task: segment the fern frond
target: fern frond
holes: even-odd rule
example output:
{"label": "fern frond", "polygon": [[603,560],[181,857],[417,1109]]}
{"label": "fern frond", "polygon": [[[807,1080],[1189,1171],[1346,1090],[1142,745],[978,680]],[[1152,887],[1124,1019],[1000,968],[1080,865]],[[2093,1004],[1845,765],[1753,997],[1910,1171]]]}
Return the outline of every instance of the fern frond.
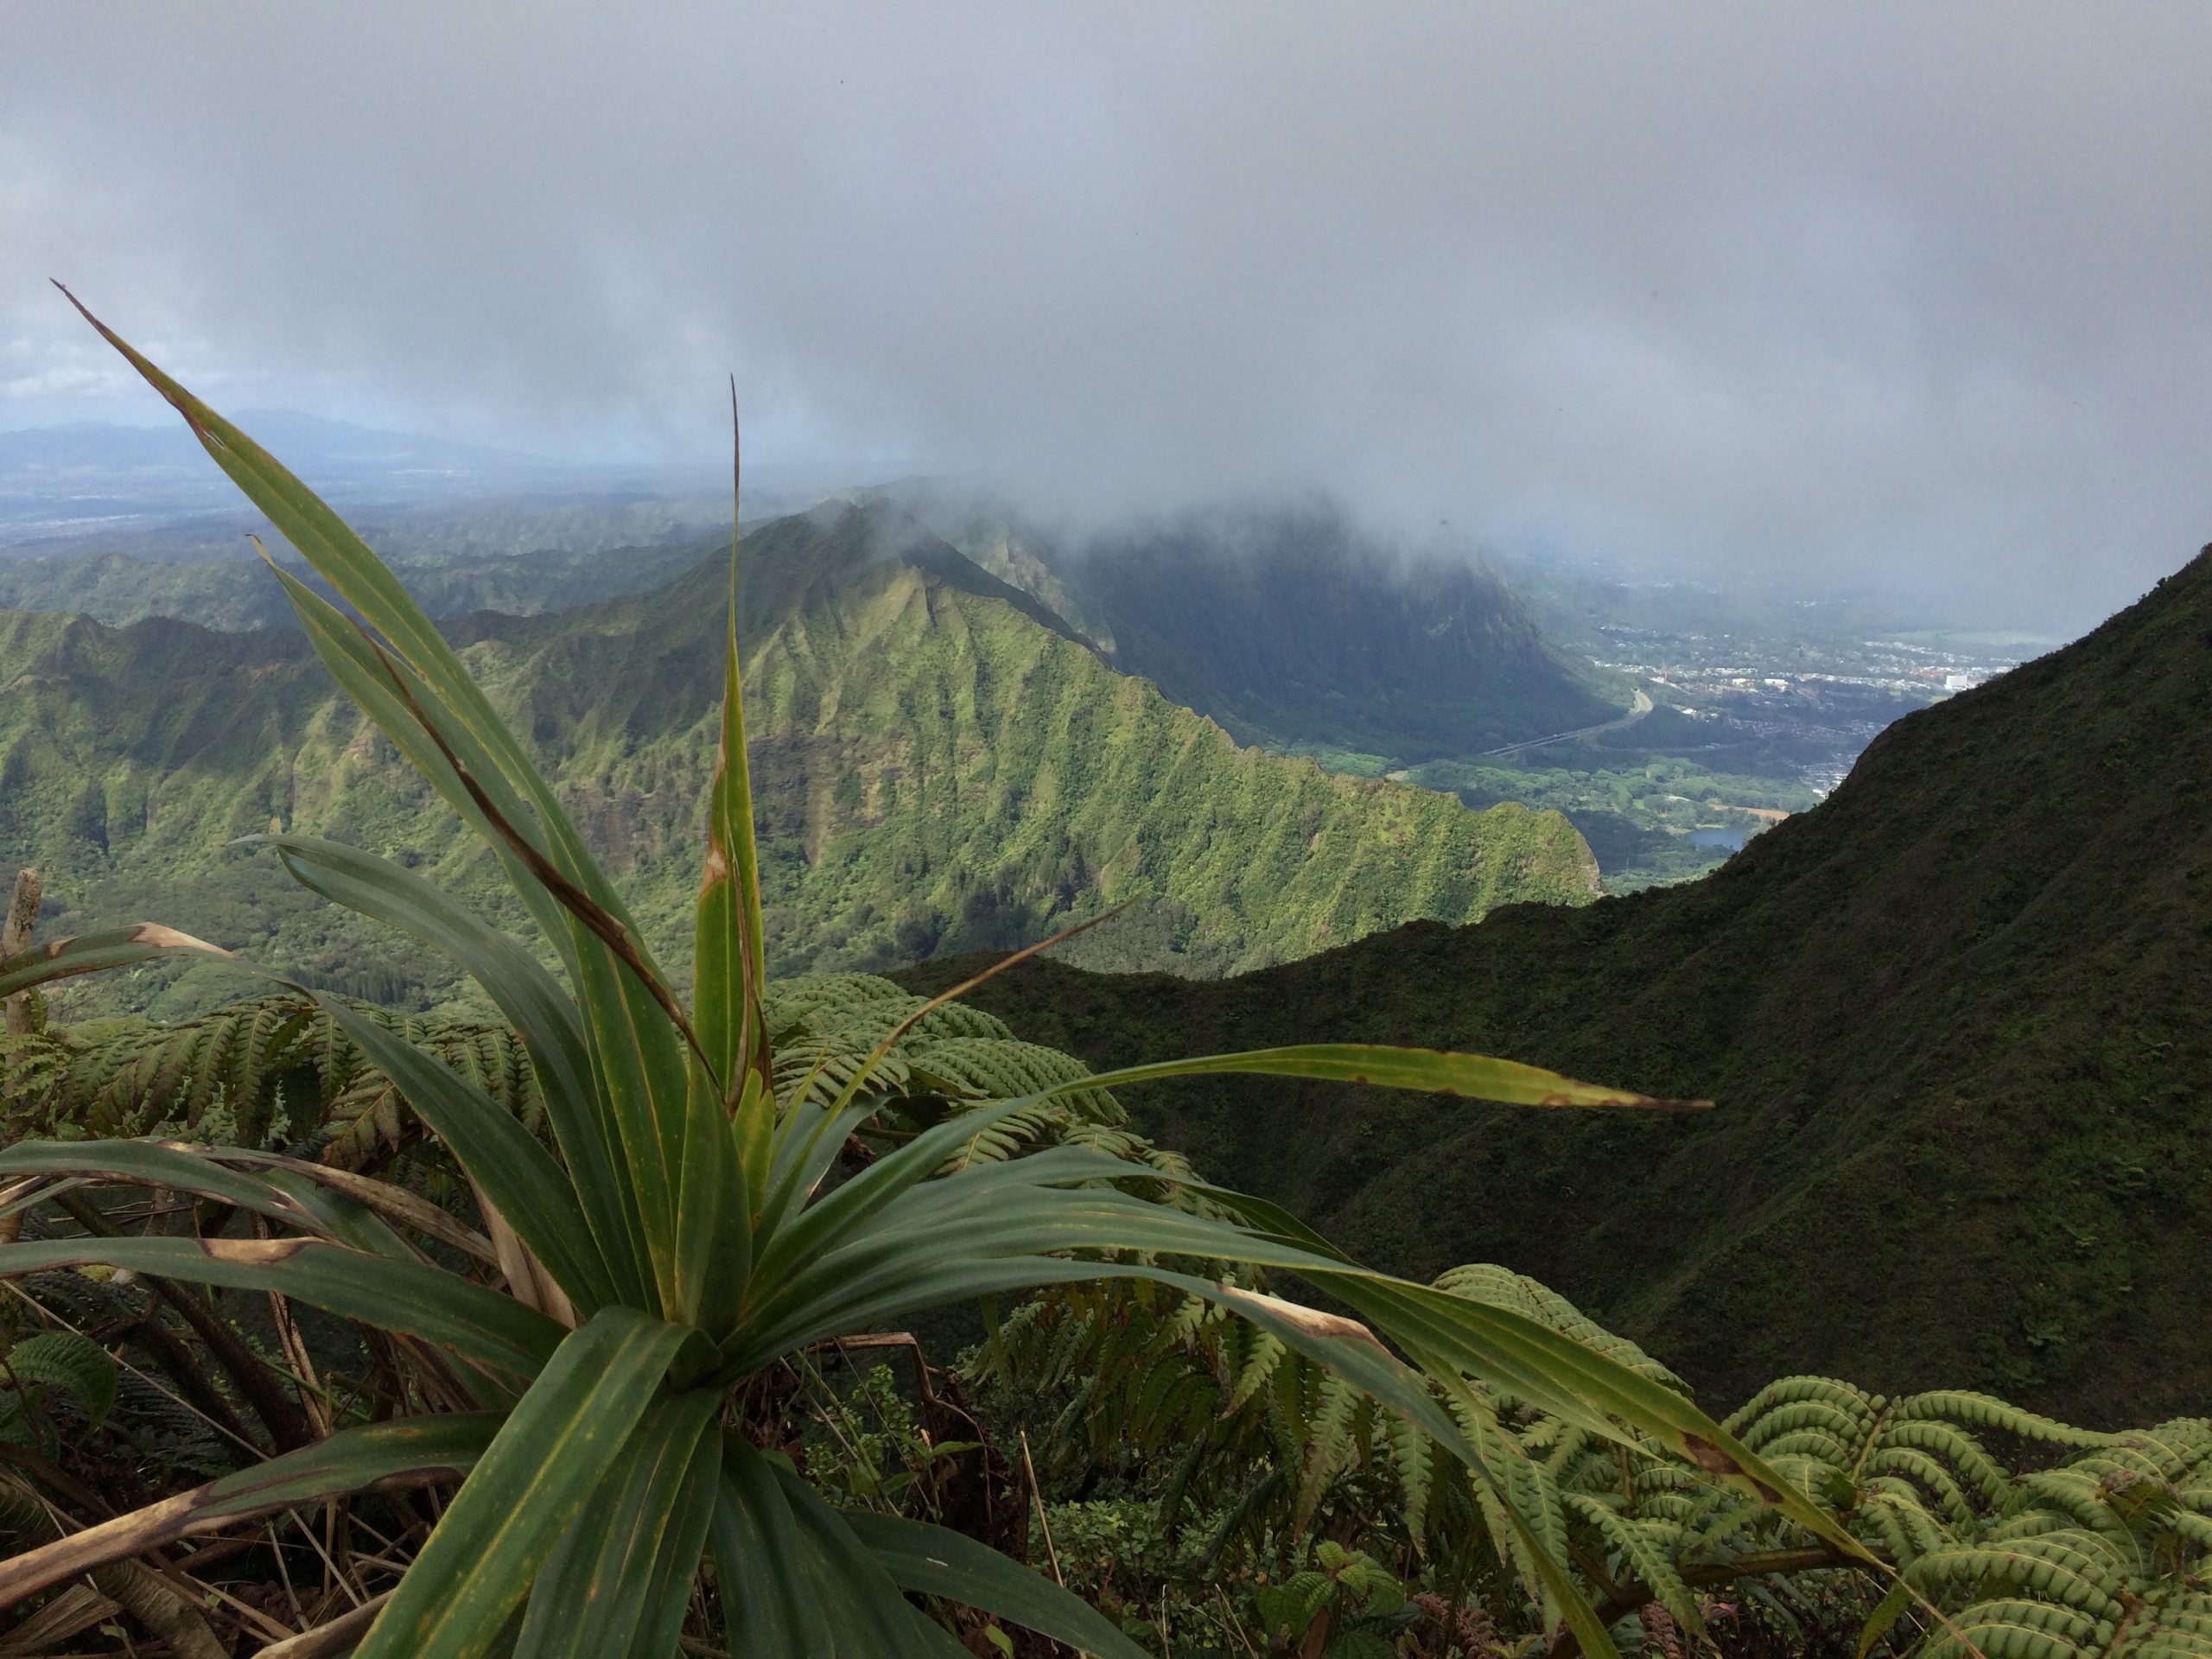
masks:
{"label": "fern frond", "polygon": [[2116,1620],[2123,1611],[2124,1578],[2111,1558],[2063,1536],[2029,1541],[2006,1547],[1980,1546],[1934,1551],[1922,1557],[1907,1569],[1908,1580],[1924,1589],[1944,1586],[1965,1586],[1982,1593],[2002,1589],[2024,1598],[2060,1603],[2099,1618]]}
{"label": "fern frond", "polygon": [[1872,1421],[1886,1402],[1881,1398],[1839,1380],[1813,1375],[1795,1375],[1774,1380],[1760,1389],[1739,1408],[1722,1421],[1723,1428],[1733,1436],[1743,1437],[1758,1419],[1779,1408],[1802,1402],[1818,1402],[1863,1426]]}
{"label": "fern frond", "polygon": [[2088,1659],[2111,1641],[2115,1626],[2071,1610],[2033,1601],[2003,1599],[1977,1604],[1955,1618],[1953,1629],[1941,1632],[1924,1650],[1929,1659],[1961,1659],[1974,1649],[1992,1659]]}
{"label": "fern frond", "polygon": [[1703,1631],[1702,1619],[1697,1601],[1682,1580],[1674,1560],[1680,1535],[1666,1522],[1626,1517],[1597,1497],[1580,1493],[1565,1495],[1568,1511],[1598,1534],[1624,1570],[1622,1576],[1638,1580],[1677,1622],[1694,1631]]}
{"label": "fern frond", "polygon": [[2083,1448],[2116,1444],[2120,1436],[2078,1428],[2013,1406],[1993,1396],[1964,1390],[1937,1390],[1900,1399],[1891,1408],[1892,1417],[1899,1422],[1938,1419],[2004,1433],[2044,1444]]}
{"label": "fern frond", "polygon": [[1977,1515],[1963,1488],[1946,1467],[1935,1458],[1913,1447],[1899,1446],[1885,1447],[1873,1452],[1861,1466],[1867,1477],[1891,1476],[1910,1482],[1918,1488],[1924,1499],[1930,1497],[1955,1527],[1972,1526]]}
{"label": "fern frond", "polygon": [[1388,1440],[1390,1459],[1405,1510],[1405,1525],[1419,1553],[1426,1553],[1424,1546],[1434,1483],[1434,1441],[1401,1414],[1394,1411],[1383,1414],[1383,1428]]}

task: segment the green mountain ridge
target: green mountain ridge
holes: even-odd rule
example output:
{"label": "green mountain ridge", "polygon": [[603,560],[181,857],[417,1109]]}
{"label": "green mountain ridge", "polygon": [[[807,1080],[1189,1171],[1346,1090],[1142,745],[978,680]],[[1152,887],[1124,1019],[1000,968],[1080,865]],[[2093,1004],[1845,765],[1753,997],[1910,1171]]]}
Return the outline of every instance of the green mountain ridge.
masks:
{"label": "green mountain ridge", "polygon": [[[2113,1423],[2202,1410],[2212,1395],[2212,1353],[2202,1342],[2212,1256],[2212,549],[2082,641],[1891,727],[1830,799],[1758,837],[1710,878],[1578,909],[1512,906],[1470,928],[1419,924],[1270,969],[1205,985],[1027,963],[970,995],[1033,1039],[1122,1062],[1270,1043],[1338,1039],[1427,1043],[1499,1053],[1610,1083],[1717,1100],[1710,1115],[1637,1119],[1548,1113],[1452,1112],[1382,1094],[1236,1079],[1128,1091],[1140,1125],[1221,1177],[1285,1203],[1364,1260],[1417,1274],[1479,1259],[1530,1273],[1643,1344],[1720,1401],[1792,1369],[1847,1376],[1879,1390],[1979,1385],[2074,1419]],[[951,982],[974,965],[954,961],[902,974],[917,989]]]}
{"label": "green mountain ridge", "polygon": [[[1450,798],[1238,748],[1219,728],[1109,666],[1058,618],[888,509],[834,506],[747,530],[739,625],[748,681],[772,955],[779,969],[882,965],[951,949],[1020,944],[1121,901],[1130,912],[1065,948],[1089,963],[1211,973],[1296,957],[1422,914],[1469,919],[1516,900],[1587,901],[1597,884],[1590,852],[1564,818],[1511,805],[1473,813]],[[0,611],[0,862],[37,862],[46,873],[52,931],[152,916],[319,980],[391,1000],[425,1001],[453,988],[442,967],[401,942],[372,936],[291,889],[268,855],[221,845],[276,824],[369,845],[483,898],[493,890],[483,861],[329,686],[292,631],[222,633],[161,618],[113,630],[83,618]],[[683,966],[728,610],[724,567],[702,545],[699,566],[653,591],[531,618],[481,612],[448,625],[474,670],[541,755],[668,961]],[[120,981],[113,996],[179,1012],[242,988],[219,968]]]}

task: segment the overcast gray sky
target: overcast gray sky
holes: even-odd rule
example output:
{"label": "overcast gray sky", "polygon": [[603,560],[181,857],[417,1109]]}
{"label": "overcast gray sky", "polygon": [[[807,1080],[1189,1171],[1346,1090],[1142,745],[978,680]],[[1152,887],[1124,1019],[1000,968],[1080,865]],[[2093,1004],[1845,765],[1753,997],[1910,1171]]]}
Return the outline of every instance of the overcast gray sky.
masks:
{"label": "overcast gray sky", "polygon": [[221,405],[276,404],[540,449],[709,454],[721,442],[721,374],[738,372],[757,455],[978,474],[1048,510],[1097,515],[1291,483],[1331,487],[1378,519],[1815,581],[1863,580],[1946,588],[1987,613],[2075,626],[2130,598],[2212,537],[2212,9],[2202,3],[1574,3],[793,4],[104,3],[0,11],[0,425],[153,416],[45,285],[55,275]]}

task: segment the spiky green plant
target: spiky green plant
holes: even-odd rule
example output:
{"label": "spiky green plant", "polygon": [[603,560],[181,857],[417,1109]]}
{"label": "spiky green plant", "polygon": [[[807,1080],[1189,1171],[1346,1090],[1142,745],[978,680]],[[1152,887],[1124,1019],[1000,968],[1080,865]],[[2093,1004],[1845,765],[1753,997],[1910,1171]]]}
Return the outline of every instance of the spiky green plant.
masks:
{"label": "spiky green plant", "polygon": [[[212,1201],[263,1223],[258,1236],[85,1234],[0,1247],[0,1276],[83,1264],[268,1293],[387,1332],[438,1370],[456,1410],[345,1427],[310,1446],[0,1565],[0,1605],[96,1566],[241,1518],[378,1488],[458,1479],[458,1489],[356,1650],[368,1659],[671,1654],[704,1569],[733,1650],[750,1656],[874,1656],[957,1649],[907,1593],[969,1605],[1101,1656],[1138,1651],[1094,1610],[968,1537],[906,1519],[837,1511],[791,1464],[761,1450],[753,1380],[813,1346],[938,1306],[1070,1281],[1141,1277],[1218,1302],[1419,1423],[1485,1487],[1507,1478],[1478,1386],[1534,1402],[1590,1433],[1662,1447],[1824,1532],[1834,1524],[1680,1395],[1512,1309],[1361,1269],[1272,1206],[1208,1188],[1211,1214],[1147,1201],[1160,1172],[1099,1147],[1063,1146],[992,1162],[958,1154],[994,1127],[1122,1082],[1224,1071],[1357,1080],[1522,1105],[1649,1108],[1665,1103],[1482,1057],[1331,1044],[1166,1063],[1063,1080],[933,1124],[836,1185],[826,1180],[848,1136],[880,1106],[865,1095],[890,1036],[832,1090],[817,1086],[830,1064],[779,1073],[770,1029],[734,606],[690,1006],[677,998],[567,813],[434,625],[365,544],[289,472],[86,312],[87,320],[175,407],[211,454],[355,614],[274,570],[331,674],[499,860],[562,974],[407,870],[353,849],[293,836],[270,838],[291,873],[315,892],[448,951],[498,1008],[532,1062],[552,1147],[458,1071],[340,1001],[318,1000],[440,1139],[475,1190],[498,1272],[431,1259],[420,1200],[354,1177],[336,1186],[315,1166],[145,1140],[22,1143],[0,1154],[17,1208],[87,1182],[154,1186]],[[215,948],[151,924],[53,943],[0,965],[0,995],[71,975]],[[1232,1288],[1188,1270],[1189,1262],[1236,1263],[1300,1275],[1370,1324]],[[1594,1611],[1532,1537],[1522,1541],[1586,1651],[1612,1651]]]}

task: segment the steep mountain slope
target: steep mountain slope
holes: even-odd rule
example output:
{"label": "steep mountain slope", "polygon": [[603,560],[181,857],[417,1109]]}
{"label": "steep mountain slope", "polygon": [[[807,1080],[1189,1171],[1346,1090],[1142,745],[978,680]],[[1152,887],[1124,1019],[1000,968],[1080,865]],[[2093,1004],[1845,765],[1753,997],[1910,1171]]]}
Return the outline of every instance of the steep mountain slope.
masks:
{"label": "steep mountain slope", "polygon": [[1081,542],[1059,543],[1001,507],[921,483],[887,491],[976,562],[1037,597],[1101,646],[1116,668],[1152,679],[1173,700],[1214,717],[1242,741],[1325,747],[1382,754],[1408,764],[1440,755],[1467,755],[1512,741],[1597,723],[1618,714],[1588,670],[1552,652],[1516,596],[1480,562],[1458,557],[1406,558],[1362,533],[1328,502],[1206,509]]}
{"label": "steep mountain slope", "polygon": [[1083,975],[1049,963],[1014,972],[976,996],[1033,1039],[1124,1061],[1231,1046],[1351,1037],[1471,1046],[1664,1093],[1710,1095],[1719,1108],[1698,1118],[1634,1121],[1470,1110],[1275,1084],[1160,1085],[1141,1103],[1144,1123],[1224,1178],[1281,1198],[1377,1263],[1426,1274],[1465,1260],[1496,1260],[1537,1275],[1675,1363],[1719,1401],[1797,1367],[1852,1376],[1882,1390],[1974,1382],[2091,1421],[2148,1421],[2212,1402],[2212,550],[2083,640],[1890,728],[1830,800],[1762,836],[1711,878],[1573,911],[1514,907],[1465,930],[1419,925],[1299,963],[1212,985]]}
{"label": "steep mountain slope", "polygon": [[[772,947],[779,968],[880,964],[951,948],[1014,944],[1124,899],[1133,912],[1079,942],[1091,962],[1215,971],[1287,958],[1426,914],[1465,920],[1514,899],[1586,900],[1595,891],[1595,862],[1564,818],[1515,806],[1473,813],[1450,798],[1239,749],[1215,726],[1109,668],[1048,612],[887,509],[830,508],[748,531],[740,626],[749,678]],[[328,684],[291,632],[223,635],[161,619],[113,631],[81,619],[0,612],[0,864],[40,861],[66,928],[143,913],[378,995],[418,998],[446,988],[437,966],[291,894],[265,855],[219,849],[270,823],[359,841],[481,893],[483,862]],[[667,587],[554,616],[467,618],[452,632],[632,893],[640,920],[678,968],[686,956],[702,792],[711,764],[727,608],[726,565],[713,556]],[[215,994],[202,969],[168,1007]]]}
{"label": "steep mountain slope", "polygon": [[1599,722],[1618,714],[1547,650],[1526,613],[1501,582],[1478,563],[1430,560],[1400,567],[1331,509],[1317,506],[1254,514],[1208,513],[1105,541],[1088,550],[1080,569],[1080,588],[1112,632],[1116,666],[1154,679],[1172,698],[1211,714],[1240,735],[1332,745],[1389,754],[1403,761],[1478,752],[1506,742]]}

